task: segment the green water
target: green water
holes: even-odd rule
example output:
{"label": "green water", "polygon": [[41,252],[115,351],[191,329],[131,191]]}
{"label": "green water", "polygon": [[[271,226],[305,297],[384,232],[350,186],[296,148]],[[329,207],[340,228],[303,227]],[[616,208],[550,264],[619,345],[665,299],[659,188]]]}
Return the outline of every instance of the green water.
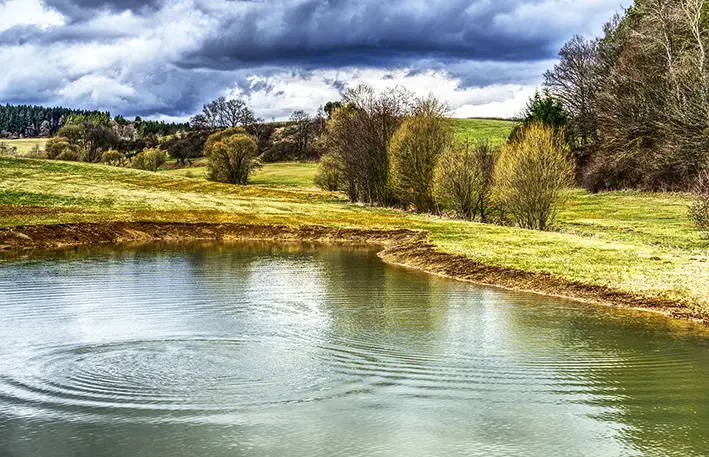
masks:
{"label": "green water", "polygon": [[709,337],[701,327],[655,316],[464,284],[382,264],[373,252],[353,249],[249,244],[217,247],[194,246],[105,249],[48,255],[42,258],[14,259],[0,263],[0,457],[361,456],[709,456]]}

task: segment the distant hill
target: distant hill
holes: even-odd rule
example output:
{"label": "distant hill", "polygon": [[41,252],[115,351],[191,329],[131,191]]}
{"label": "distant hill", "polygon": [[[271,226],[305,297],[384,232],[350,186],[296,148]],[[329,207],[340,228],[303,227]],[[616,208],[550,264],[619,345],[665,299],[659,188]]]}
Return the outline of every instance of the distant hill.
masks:
{"label": "distant hill", "polygon": [[487,139],[494,144],[501,144],[505,142],[516,123],[515,121],[498,119],[470,118],[455,118],[456,126],[456,138],[459,140],[465,140],[476,141],[480,139]]}

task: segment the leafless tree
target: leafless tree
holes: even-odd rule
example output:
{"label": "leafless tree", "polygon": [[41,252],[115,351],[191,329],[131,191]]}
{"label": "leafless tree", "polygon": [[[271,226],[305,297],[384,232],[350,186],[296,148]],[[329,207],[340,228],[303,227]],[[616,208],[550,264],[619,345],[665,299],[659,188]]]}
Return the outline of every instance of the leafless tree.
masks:
{"label": "leafless tree", "polygon": [[584,163],[589,153],[590,146],[596,141],[597,123],[595,98],[600,86],[600,73],[597,59],[598,53],[599,39],[588,40],[577,35],[565,44],[559,52],[559,63],[544,74],[544,85],[550,90],[551,94],[562,102],[567,116],[567,136],[580,164]]}
{"label": "leafless tree", "polygon": [[389,183],[389,146],[392,136],[412,107],[412,97],[410,93],[400,88],[389,89],[382,93],[377,93],[370,85],[361,84],[346,91],[343,100],[343,108],[334,111],[327,124],[327,129],[322,138],[324,147],[341,165],[347,184],[347,193],[351,201],[360,201],[373,205],[384,205],[392,202],[393,197]]}
{"label": "leafless tree", "polygon": [[241,127],[248,128],[257,121],[252,110],[246,104],[243,100],[235,99],[227,100],[224,96],[219,98],[203,106],[202,113],[191,118],[190,122],[193,128],[213,130],[221,128]]}

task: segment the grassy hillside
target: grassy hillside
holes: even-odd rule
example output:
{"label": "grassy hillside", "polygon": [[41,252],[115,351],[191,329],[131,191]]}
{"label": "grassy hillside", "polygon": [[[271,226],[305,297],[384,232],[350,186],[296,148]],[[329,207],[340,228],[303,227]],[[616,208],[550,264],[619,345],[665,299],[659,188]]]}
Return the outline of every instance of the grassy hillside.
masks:
{"label": "grassy hillside", "polygon": [[481,139],[488,139],[495,144],[500,144],[506,141],[516,122],[501,120],[479,119],[463,119],[459,118],[455,119],[456,125],[456,137],[460,140],[467,139],[474,141]]}
{"label": "grassy hillside", "polygon": [[[314,188],[314,178],[317,170],[318,164],[314,162],[285,162],[281,163],[267,163],[257,170],[249,180],[252,184],[270,187],[310,188]],[[207,169],[204,161],[199,161],[196,166],[165,170],[159,172],[167,175],[174,176],[205,179],[207,174]]]}
{"label": "grassy hillside", "polygon": [[18,154],[23,154],[29,151],[33,147],[37,145],[43,150],[46,144],[47,140],[46,138],[39,138],[37,139],[20,139],[12,140],[0,139],[0,143],[5,143],[9,147],[16,147]]}
{"label": "grassy hillside", "polygon": [[[555,275],[567,280],[602,286],[647,297],[659,297],[677,301],[698,314],[709,315],[709,242],[700,238],[687,219],[687,196],[679,194],[647,194],[622,192],[592,195],[582,191],[574,191],[568,206],[561,214],[556,232],[540,232],[451,220],[388,209],[370,208],[348,204],[343,195],[310,189],[265,187],[283,185],[287,177],[263,169],[259,186],[231,186],[201,180],[99,165],[23,159],[0,158],[0,227],[87,221],[169,221],[240,222],[254,224],[315,224],[327,226],[387,229],[400,228],[427,230],[430,240],[440,251],[464,255],[490,265]],[[293,166],[298,172],[288,182],[307,181],[297,166],[280,164],[280,172]]]}

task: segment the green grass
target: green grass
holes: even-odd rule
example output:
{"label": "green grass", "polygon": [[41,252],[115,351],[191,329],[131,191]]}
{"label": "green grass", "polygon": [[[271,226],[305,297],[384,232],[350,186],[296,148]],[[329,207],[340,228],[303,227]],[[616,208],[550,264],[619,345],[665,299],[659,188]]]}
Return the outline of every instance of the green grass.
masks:
{"label": "green grass", "polygon": [[[249,180],[251,184],[267,187],[300,188],[315,188],[314,179],[317,169],[317,163],[313,162],[286,162],[282,163],[267,163],[256,170]],[[161,170],[160,173],[165,175],[192,178],[206,179],[207,172],[207,168],[202,162],[200,166],[187,167],[169,170]]]}
{"label": "green grass", "polygon": [[514,121],[483,119],[463,119],[459,118],[455,119],[456,129],[456,139],[461,140],[467,139],[471,141],[476,141],[480,139],[487,139],[494,144],[501,144],[505,142],[515,125]]}
{"label": "green grass", "polygon": [[43,150],[44,150],[47,140],[46,138],[40,138],[38,139],[20,139],[12,140],[0,139],[0,143],[5,143],[9,147],[15,147],[20,155],[30,151],[36,144]]}
{"label": "green grass", "polygon": [[285,163],[267,163],[257,170],[250,179],[250,183],[263,186],[278,187],[315,188],[314,181],[318,166],[317,162],[287,162]]}
{"label": "green grass", "polygon": [[683,304],[697,313],[709,316],[709,243],[694,230],[687,217],[688,196],[681,194],[650,194],[634,192],[618,192],[592,195],[580,190],[573,191],[567,206],[561,213],[554,232],[540,232],[411,214],[402,211],[349,204],[343,195],[311,189],[309,176],[314,164],[273,164],[261,170],[260,185],[234,186],[171,175],[97,165],[1,157],[0,162],[0,204],[44,206],[48,211],[0,211],[0,226],[101,221],[146,221],[242,222],[254,224],[314,224],[335,227],[353,227],[379,229],[403,228],[428,231],[431,242],[441,251],[460,254],[491,265],[552,274],[568,280],[603,286],[648,297],[667,298]]}

